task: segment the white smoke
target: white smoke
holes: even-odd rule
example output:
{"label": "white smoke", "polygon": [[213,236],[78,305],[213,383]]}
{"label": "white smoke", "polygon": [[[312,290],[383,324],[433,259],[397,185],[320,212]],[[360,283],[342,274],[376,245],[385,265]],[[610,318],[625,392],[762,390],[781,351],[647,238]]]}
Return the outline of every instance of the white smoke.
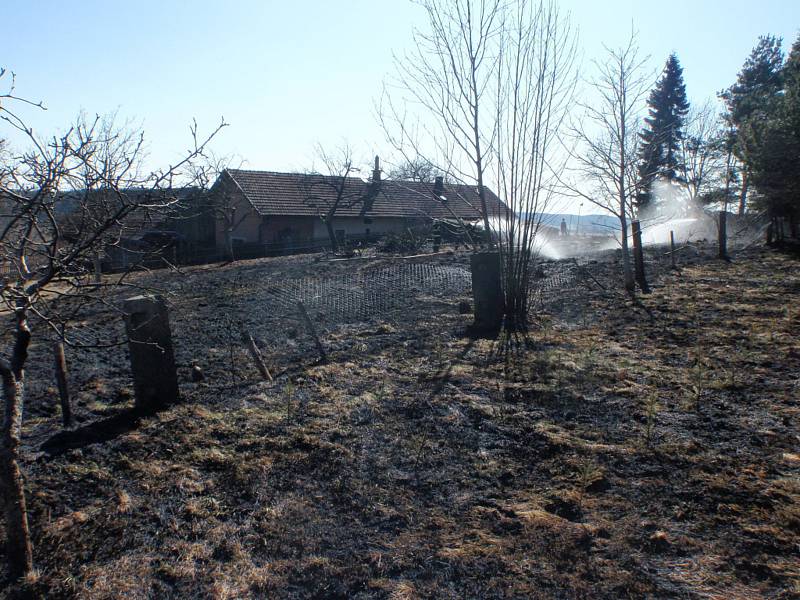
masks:
{"label": "white smoke", "polygon": [[713,239],[716,235],[716,227],[714,219],[704,211],[694,199],[690,199],[686,187],[673,182],[658,180],[653,185],[654,201],[651,206],[641,211],[639,217],[642,228],[642,237],[644,245],[659,244],[668,244],[670,240],[670,232],[673,232],[676,244],[706,239]]}
{"label": "white smoke", "polygon": [[[573,234],[568,236],[561,236],[558,228],[539,224],[536,234],[532,239],[527,240],[528,246],[534,256],[545,259],[559,260],[615,248],[619,246],[618,240],[612,235],[586,235],[578,236]],[[495,218],[490,221],[490,226],[495,237],[501,238],[506,245],[510,241],[511,233],[510,220]],[[520,246],[523,238],[521,218],[516,221],[514,229],[514,243]],[[535,224],[530,224],[532,231]]]}

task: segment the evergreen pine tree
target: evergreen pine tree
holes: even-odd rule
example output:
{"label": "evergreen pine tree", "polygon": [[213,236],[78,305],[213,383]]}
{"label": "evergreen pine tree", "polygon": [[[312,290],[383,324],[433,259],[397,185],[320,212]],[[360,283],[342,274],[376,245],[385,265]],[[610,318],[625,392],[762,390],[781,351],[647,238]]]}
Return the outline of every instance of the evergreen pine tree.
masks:
{"label": "evergreen pine tree", "polygon": [[798,228],[800,221],[800,170],[798,166],[800,162],[800,34],[792,47],[784,68],[784,92],[781,115],[783,127],[790,141],[784,159],[787,166],[784,176],[785,198],[787,202],[786,211],[792,227],[792,235],[796,237],[800,235]]}
{"label": "evergreen pine tree", "polygon": [[728,108],[725,118],[728,123],[731,137],[729,142],[732,146],[734,154],[744,167],[742,171],[742,186],[739,210],[740,214],[744,213],[751,174],[752,156],[757,150],[769,116],[777,110],[783,84],[783,64],[782,39],[769,35],[759,37],[759,41],[747,59],[738,75],[736,83],[719,94]]}
{"label": "evergreen pine tree", "polygon": [[753,104],[752,112],[743,121],[739,136],[743,141],[746,166],[752,174],[753,183],[760,194],[756,204],[772,217],[781,217],[788,220],[792,228],[792,234],[797,235],[800,218],[800,172],[797,166],[800,162],[800,38],[798,38],[780,72],[780,88],[763,94],[759,105]]}
{"label": "evergreen pine tree", "polygon": [[780,94],[783,86],[783,63],[782,40],[773,36],[759,36],[759,41],[744,64],[735,84],[720,94],[728,109],[726,117],[734,127],[739,128],[752,117],[768,110]]}
{"label": "evergreen pine tree", "polygon": [[673,182],[681,182],[681,174],[684,170],[680,156],[679,148],[683,133],[684,122],[689,109],[682,68],[677,57],[674,53],[669,56],[662,75],[648,98],[649,114],[645,120],[646,126],[640,135],[641,145],[639,160],[640,193],[637,200],[640,209],[649,205],[653,202],[652,188],[653,182],[658,178]]}

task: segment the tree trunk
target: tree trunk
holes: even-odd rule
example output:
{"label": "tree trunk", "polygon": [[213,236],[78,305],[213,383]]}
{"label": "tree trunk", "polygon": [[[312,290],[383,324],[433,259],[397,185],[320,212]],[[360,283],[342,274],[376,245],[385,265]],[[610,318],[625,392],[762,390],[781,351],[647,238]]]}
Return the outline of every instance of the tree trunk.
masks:
{"label": "tree trunk", "polygon": [[3,394],[5,405],[5,420],[2,435],[2,445],[0,449],[0,482],[5,508],[7,555],[9,574],[13,581],[26,576],[33,571],[32,551],[22,476],[19,465],[19,453],[22,417],[23,395],[24,391],[21,370],[18,377],[9,369],[2,369],[3,387]]}
{"label": "tree trunk", "polygon": [[746,169],[743,173],[742,189],[740,194],[738,212],[739,216],[743,216],[745,214],[746,206],[746,201],[748,192],[749,184],[749,178]]}
{"label": "tree trunk", "polygon": [[484,182],[484,176],[483,155],[481,149],[481,144],[479,122],[479,107],[477,87],[475,83],[475,76],[476,68],[473,61],[471,74],[472,76],[472,90],[475,95],[474,104],[472,128],[472,132],[474,136],[475,158],[478,191],[483,217],[487,247],[491,248],[493,244],[488,211]]}
{"label": "tree trunk", "polygon": [[230,225],[226,225],[225,234],[225,242],[227,257],[230,262],[234,262],[235,260],[232,237],[232,229]]}
{"label": "tree trunk", "polygon": [[485,232],[485,242],[490,249],[493,245],[493,241],[488,212],[488,208],[486,200],[485,187],[483,184],[483,175],[481,170],[478,175],[478,191],[481,204],[481,209],[483,213],[483,217]]}
{"label": "tree trunk", "polygon": [[623,267],[624,285],[626,291],[633,293],[635,290],[635,284],[630,262],[630,255],[628,243],[627,222],[624,212],[620,212],[621,236],[622,258]]}
{"label": "tree trunk", "polygon": [[330,239],[332,251],[335,253],[339,251],[338,241],[336,237],[332,222],[330,218],[326,218],[325,223],[328,234]]}
{"label": "tree trunk", "polygon": [[649,293],[650,289],[646,279],[644,264],[643,247],[640,222],[636,219],[631,221],[632,229],[632,233],[634,250],[635,272],[636,281],[644,294]]}

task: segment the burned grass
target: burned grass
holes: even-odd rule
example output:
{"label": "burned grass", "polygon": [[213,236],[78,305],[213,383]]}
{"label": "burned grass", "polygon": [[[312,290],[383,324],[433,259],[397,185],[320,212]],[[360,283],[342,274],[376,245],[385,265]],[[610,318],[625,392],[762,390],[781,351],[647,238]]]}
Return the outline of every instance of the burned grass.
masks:
{"label": "burned grass", "polygon": [[[419,292],[409,308],[366,321],[339,325],[316,318],[332,362],[316,365],[313,345],[299,321],[276,323],[258,293],[258,278],[307,273],[320,267],[307,259],[261,261],[218,269],[197,269],[163,283],[171,295],[174,333],[182,377],[182,404],[101,435],[103,423],[122,421],[131,396],[123,348],[70,364],[83,434],[54,438],[59,423],[44,346],[33,348],[24,466],[39,577],[26,591],[49,597],[383,597],[387,598],[508,597],[796,597],[800,592],[799,374],[800,284],[796,259],[754,249],[725,264],[703,256],[702,250],[678,274],[653,263],[654,293],[634,303],[613,290],[616,268],[611,259],[588,265],[596,282],[572,278],[562,290],[543,295],[531,336],[515,340],[480,340],[465,336],[470,317],[458,313],[458,298]],[[261,382],[228,328],[243,319],[278,376],[274,383]],[[205,381],[189,382],[192,363],[204,369]],[[327,269],[361,268],[338,264]]]}

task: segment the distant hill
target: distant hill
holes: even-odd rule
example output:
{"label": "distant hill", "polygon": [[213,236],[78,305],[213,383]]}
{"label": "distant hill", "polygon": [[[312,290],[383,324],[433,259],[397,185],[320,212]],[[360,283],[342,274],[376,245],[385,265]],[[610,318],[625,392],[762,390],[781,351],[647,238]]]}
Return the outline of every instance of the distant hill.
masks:
{"label": "distant hill", "polygon": [[575,233],[576,229],[579,233],[588,234],[610,234],[611,232],[619,230],[619,221],[615,216],[594,214],[586,215],[580,215],[561,213],[544,213],[542,216],[542,223],[547,226],[559,228],[562,220],[565,220],[570,233]]}

